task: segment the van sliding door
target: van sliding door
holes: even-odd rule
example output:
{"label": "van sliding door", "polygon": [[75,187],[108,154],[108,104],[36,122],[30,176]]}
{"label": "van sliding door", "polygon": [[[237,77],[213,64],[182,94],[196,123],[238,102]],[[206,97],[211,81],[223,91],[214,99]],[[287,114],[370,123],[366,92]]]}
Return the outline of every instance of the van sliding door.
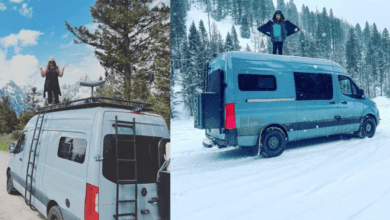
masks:
{"label": "van sliding door", "polygon": [[294,76],[296,93],[296,97],[298,105],[298,121],[297,125],[298,133],[298,138],[301,139],[320,136],[324,136],[338,133],[341,131],[341,127],[339,113],[339,108],[337,104],[337,97],[336,88],[333,86],[334,78],[332,73],[322,73],[294,72]]}

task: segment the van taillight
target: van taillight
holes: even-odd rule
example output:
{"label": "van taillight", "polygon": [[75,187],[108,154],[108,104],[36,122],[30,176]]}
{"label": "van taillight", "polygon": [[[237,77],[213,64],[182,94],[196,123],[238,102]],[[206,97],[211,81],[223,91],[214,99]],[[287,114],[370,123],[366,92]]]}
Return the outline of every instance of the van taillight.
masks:
{"label": "van taillight", "polygon": [[98,198],[99,188],[93,185],[87,183],[86,189],[85,208],[85,220],[99,220],[98,205]]}
{"label": "van taillight", "polygon": [[236,128],[235,111],[235,107],[234,103],[229,103],[225,105],[225,128],[228,129],[234,129]]}

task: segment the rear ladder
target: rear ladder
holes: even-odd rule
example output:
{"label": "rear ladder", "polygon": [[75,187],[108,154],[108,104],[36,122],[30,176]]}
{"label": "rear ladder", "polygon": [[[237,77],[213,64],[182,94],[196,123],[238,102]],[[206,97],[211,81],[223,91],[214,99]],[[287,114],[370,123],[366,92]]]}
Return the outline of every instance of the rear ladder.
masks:
{"label": "rear ladder", "polygon": [[[37,148],[39,141],[40,135],[42,130],[44,119],[46,113],[45,111],[39,113],[37,119],[34,130],[33,137],[30,148],[29,155],[28,163],[26,173],[26,179],[25,196],[25,200],[26,204],[30,206],[31,209],[36,210],[36,208],[32,205],[31,201],[33,192],[32,184],[33,186],[33,177],[35,165],[36,153]],[[36,136],[37,130],[38,130],[37,138]]]}
{"label": "rear ladder", "polygon": [[[117,220],[121,217],[130,216],[134,216],[136,220],[138,215],[137,199],[137,176],[136,143],[136,139],[135,118],[133,118],[133,122],[122,121],[118,121],[117,116],[115,116],[115,130],[116,152],[116,169],[117,173],[116,174],[117,178],[116,199],[116,213],[113,218]],[[118,159],[118,143],[120,142],[134,143],[134,159]],[[135,179],[119,179],[119,163],[134,163],[135,173]],[[134,184],[135,188],[134,192],[135,198],[134,200],[119,200],[119,193],[120,185],[125,185],[127,184]],[[125,127],[133,129],[133,139],[131,140],[122,139],[118,139],[118,127]],[[119,214],[118,210],[119,210],[119,203],[135,203],[135,209],[133,213],[123,213]]]}

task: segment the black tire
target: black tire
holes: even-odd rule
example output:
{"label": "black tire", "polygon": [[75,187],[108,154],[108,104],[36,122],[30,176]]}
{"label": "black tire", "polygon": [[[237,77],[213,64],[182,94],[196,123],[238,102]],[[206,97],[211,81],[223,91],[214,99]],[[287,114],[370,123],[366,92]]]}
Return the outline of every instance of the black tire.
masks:
{"label": "black tire", "polygon": [[373,118],[369,117],[367,117],[364,121],[361,128],[362,132],[363,135],[369,138],[372,138],[374,136],[376,129],[376,124]]}
{"label": "black tire", "polygon": [[63,220],[63,219],[59,206],[55,206],[51,207],[51,208],[49,212],[47,220]]}
{"label": "black tire", "polygon": [[8,172],[7,177],[7,193],[11,195],[13,195],[17,194],[18,191],[14,188],[12,178],[11,172]]}
{"label": "black tire", "polygon": [[284,133],[281,129],[273,127],[266,129],[263,133],[261,140],[260,154],[264,157],[274,157],[278,156],[282,154],[286,146],[286,137]]}

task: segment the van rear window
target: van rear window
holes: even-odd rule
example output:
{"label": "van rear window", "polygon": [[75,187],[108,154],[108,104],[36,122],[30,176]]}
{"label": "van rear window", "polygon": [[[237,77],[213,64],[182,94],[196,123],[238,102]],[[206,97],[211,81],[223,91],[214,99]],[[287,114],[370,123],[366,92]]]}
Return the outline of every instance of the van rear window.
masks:
{"label": "van rear window", "polygon": [[238,79],[239,89],[242,91],[274,91],[277,89],[275,76],[271,75],[267,75],[249,74],[240,74],[238,75]]}
{"label": "van rear window", "polygon": [[87,141],[84,139],[73,138],[67,137],[61,137],[60,139],[58,151],[58,157],[62,158],[79,163],[83,163],[85,159],[86,148],[87,146]]}
{"label": "van rear window", "polygon": [[[130,142],[119,141],[120,140],[134,140],[134,135],[118,134],[118,155],[118,159],[124,159],[137,160],[137,167],[134,162],[118,162],[118,174],[120,180],[132,180],[137,179],[137,183],[155,183],[159,168],[158,159],[158,144],[162,137],[153,137],[136,135],[136,151],[134,151],[134,143]],[[103,150],[103,176],[111,182],[117,183],[117,179],[116,144],[115,134],[108,134],[104,136]]]}
{"label": "van rear window", "polygon": [[333,99],[333,90],[332,75],[330,74],[303,73],[298,72],[294,72],[294,76],[296,93],[296,100],[329,100]]}

